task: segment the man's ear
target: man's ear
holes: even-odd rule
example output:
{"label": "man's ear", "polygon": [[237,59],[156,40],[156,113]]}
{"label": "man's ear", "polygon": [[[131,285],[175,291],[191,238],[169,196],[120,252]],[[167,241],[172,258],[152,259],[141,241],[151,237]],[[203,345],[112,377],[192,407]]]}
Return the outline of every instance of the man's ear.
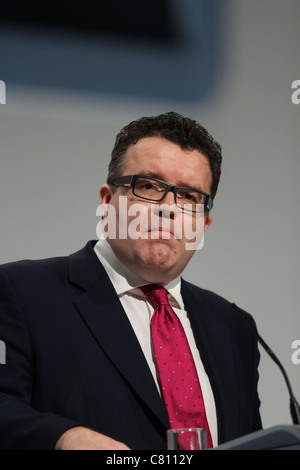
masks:
{"label": "man's ear", "polygon": [[108,184],[104,184],[100,187],[99,194],[101,204],[107,204],[110,202],[112,195],[112,193],[109,185]]}
{"label": "man's ear", "polygon": [[205,218],[204,227],[204,231],[206,231],[208,229],[212,222],[212,217],[210,213],[209,211]]}
{"label": "man's ear", "polygon": [[107,184],[103,184],[100,188],[99,192],[99,196],[102,208],[103,213],[102,214],[102,218],[103,218],[107,217],[108,213],[108,209],[104,207],[109,203],[112,197],[112,194],[110,186]]}

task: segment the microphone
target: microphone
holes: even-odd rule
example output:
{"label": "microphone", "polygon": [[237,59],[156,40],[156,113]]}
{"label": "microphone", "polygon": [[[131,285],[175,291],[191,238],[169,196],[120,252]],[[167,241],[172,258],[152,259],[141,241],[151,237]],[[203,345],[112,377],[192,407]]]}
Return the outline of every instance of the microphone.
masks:
{"label": "microphone", "polygon": [[293,393],[291,385],[285,370],[279,360],[274,353],[258,333],[252,324],[248,321],[240,308],[236,304],[232,303],[233,307],[238,314],[243,320],[252,333],[268,354],[279,367],[283,375],[288,389],[290,400],[290,410],[292,421],[294,425],[300,425],[300,407]]}

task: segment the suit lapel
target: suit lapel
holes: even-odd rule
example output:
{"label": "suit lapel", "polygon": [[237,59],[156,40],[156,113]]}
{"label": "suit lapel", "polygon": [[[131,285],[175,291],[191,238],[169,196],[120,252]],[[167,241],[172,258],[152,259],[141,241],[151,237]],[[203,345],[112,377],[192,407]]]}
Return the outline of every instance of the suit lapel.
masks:
{"label": "suit lapel", "polygon": [[168,422],[163,405],[144,355],[126,314],[110,281],[105,271],[93,250],[93,244],[89,243],[84,249],[70,257],[70,281],[80,287],[85,291],[76,303],[76,307],[99,345],[114,364],[124,378],[152,411],[167,428]]}
{"label": "suit lapel", "polygon": [[215,400],[219,424],[219,439],[222,440],[225,429],[226,423],[230,423],[234,416],[235,401],[239,399],[234,394],[234,378],[236,373],[232,359],[232,343],[227,339],[231,336],[227,326],[216,317],[213,306],[209,298],[196,294],[186,282],[182,280],[182,296],[190,321],[193,330],[196,343],[203,364],[210,381]]}

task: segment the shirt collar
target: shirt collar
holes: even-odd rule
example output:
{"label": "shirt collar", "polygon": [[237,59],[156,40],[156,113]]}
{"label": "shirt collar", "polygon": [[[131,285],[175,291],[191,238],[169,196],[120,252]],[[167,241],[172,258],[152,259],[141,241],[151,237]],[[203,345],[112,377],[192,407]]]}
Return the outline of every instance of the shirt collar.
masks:
{"label": "shirt collar", "polygon": [[[95,245],[94,249],[96,254],[101,262],[115,289],[118,295],[121,296],[126,293],[131,293],[138,296],[144,296],[138,287],[146,284],[144,280],[130,270],[119,260],[106,239],[100,239]],[[181,279],[180,276],[169,282],[169,283],[163,284],[163,286],[173,298],[175,302],[174,306],[184,309],[183,301],[181,295]]]}

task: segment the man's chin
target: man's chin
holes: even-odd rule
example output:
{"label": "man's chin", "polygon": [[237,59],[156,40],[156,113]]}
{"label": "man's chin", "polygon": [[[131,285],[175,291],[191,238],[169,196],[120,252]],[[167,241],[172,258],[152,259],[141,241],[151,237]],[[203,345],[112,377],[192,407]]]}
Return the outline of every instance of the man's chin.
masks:
{"label": "man's chin", "polygon": [[178,261],[178,249],[176,249],[176,243],[174,243],[174,240],[163,240],[153,240],[144,244],[141,254],[142,260],[146,266],[159,270],[160,269],[163,273],[167,270],[171,269],[177,265]]}

